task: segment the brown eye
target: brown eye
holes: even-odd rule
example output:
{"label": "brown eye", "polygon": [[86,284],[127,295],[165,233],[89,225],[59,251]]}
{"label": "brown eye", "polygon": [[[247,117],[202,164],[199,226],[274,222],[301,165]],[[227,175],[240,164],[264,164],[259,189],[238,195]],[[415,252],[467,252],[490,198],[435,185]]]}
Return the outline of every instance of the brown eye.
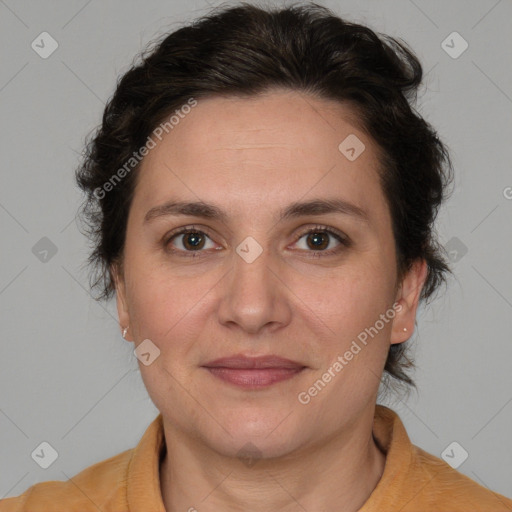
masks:
{"label": "brown eye", "polygon": [[[307,253],[311,253],[311,256],[331,255],[338,252],[344,248],[348,248],[351,244],[349,238],[341,233],[326,227],[318,226],[308,230],[301,235],[296,243],[299,245],[299,249],[303,250]],[[301,248],[299,243],[303,238],[305,241]]]}
{"label": "brown eye", "polygon": [[328,247],[329,243],[329,236],[324,232],[312,232],[307,235],[307,243],[309,247],[315,250],[322,250]]}
{"label": "brown eye", "polygon": [[188,250],[195,250],[203,248],[205,244],[205,237],[201,233],[197,232],[189,232],[182,235],[183,237],[182,242],[184,247]]}
{"label": "brown eye", "polygon": [[[208,235],[202,231],[195,228],[185,228],[169,236],[164,243],[165,247],[169,249],[171,252],[178,253],[182,253],[184,256],[187,253],[199,253],[204,252],[203,249],[215,248],[215,246]],[[210,246],[207,245],[209,241]]]}

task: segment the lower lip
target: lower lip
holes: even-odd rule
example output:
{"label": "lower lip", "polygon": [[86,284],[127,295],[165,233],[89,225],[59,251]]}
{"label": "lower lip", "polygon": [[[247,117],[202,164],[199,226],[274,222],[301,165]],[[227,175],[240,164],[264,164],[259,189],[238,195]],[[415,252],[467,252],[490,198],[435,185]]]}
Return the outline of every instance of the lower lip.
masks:
{"label": "lower lip", "polygon": [[205,367],[209,372],[216,377],[227,382],[231,383],[243,388],[252,389],[266,387],[276,383],[290,379],[300,373],[306,368],[280,368],[240,369],[221,367]]}

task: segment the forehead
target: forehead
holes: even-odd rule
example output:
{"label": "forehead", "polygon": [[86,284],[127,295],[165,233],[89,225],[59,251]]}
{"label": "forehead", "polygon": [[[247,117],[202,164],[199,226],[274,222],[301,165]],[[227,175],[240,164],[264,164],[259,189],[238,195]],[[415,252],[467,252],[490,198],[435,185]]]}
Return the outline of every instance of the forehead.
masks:
{"label": "forehead", "polygon": [[[212,151],[239,150],[241,155],[251,154],[251,150],[261,153],[291,155],[305,154],[311,158],[330,157],[337,154],[340,138],[355,132],[362,133],[357,126],[357,116],[353,108],[332,100],[320,99],[295,91],[272,91],[260,95],[243,98],[237,97],[212,97],[198,100],[198,104],[172,131],[172,137],[175,147],[180,148],[183,158],[192,157]],[[323,149],[321,153],[314,149]]]}
{"label": "forehead", "polygon": [[[376,149],[369,137],[357,127],[355,110],[332,100],[321,100],[301,93],[285,91],[274,91],[263,95],[248,98],[226,97],[215,97],[197,100],[197,105],[176,124],[144,159],[140,172],[136,198],[147,206],[154,206],[170,197],[182,196],[188,200],[202,200],[213,203],[241,201],[247,207],[254,206],[280,209],[287,204],[309,194],[316,197],[320,195],[338,196],[362,207],[370,199],[383,201],[378,178],[379,162]],[[346,150],[346,139],[358,152],[365,149],[352,161],[340,149]]]}

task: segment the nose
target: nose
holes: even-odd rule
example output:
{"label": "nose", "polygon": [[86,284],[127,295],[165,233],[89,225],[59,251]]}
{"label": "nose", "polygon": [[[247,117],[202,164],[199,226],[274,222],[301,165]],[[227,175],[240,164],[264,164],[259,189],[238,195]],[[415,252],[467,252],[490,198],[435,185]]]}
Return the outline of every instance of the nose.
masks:
{"label": "nose", "polygon": [[233,253],[233,267],[223,280],[222,295],[218,311],[219,321],[222,325],[232,328],[237,327],[246,333],[257,334],[264,331],[273,332],[287,325],[291,319],[291,304],[289,298],[290,293],[285,284],[277,259],[272,257],[268,249],[264,249],[254,261],[246,260],[237,253]]}

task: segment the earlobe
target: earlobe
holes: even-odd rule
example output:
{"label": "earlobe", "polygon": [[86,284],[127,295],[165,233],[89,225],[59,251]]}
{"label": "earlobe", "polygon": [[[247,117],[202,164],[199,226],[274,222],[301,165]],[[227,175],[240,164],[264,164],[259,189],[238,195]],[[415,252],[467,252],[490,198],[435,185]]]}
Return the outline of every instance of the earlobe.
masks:
{"label": "earlobe", "polygon": [[405,342],[410,338],[414,331],[417,310],[421,293],[428,274],[428,269],[426,260],[420,259],[414,263],[401,282],[396,298],[396,303],[400,306],[396,308],[397,312],[394,319],[391,335],[391,344],[395,344]]}

